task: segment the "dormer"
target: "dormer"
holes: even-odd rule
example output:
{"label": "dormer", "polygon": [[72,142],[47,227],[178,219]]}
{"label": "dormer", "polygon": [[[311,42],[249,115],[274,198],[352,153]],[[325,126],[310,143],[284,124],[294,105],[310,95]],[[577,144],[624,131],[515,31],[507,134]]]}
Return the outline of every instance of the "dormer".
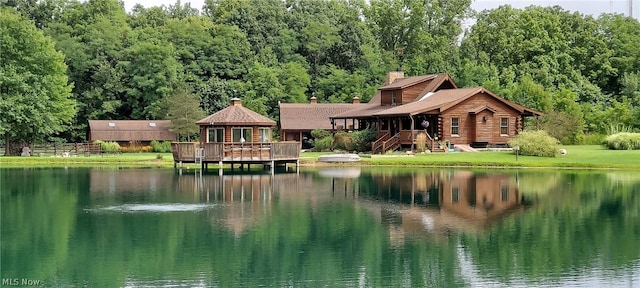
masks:
{"label": "dormer", "polygon": [[[381,94],[381,106],[390,106],[401,105],[413,102],[430,92],[435,92],[441,89],[455,89],[457,87],[451,78],[446,74],[430,74],[426,75],[409,77],[403,78],[391,77],[400,75],[387,75],[387,79],[393,78],[394,81],[380,88]],[[399,73],[395,71],[389,73]]]}

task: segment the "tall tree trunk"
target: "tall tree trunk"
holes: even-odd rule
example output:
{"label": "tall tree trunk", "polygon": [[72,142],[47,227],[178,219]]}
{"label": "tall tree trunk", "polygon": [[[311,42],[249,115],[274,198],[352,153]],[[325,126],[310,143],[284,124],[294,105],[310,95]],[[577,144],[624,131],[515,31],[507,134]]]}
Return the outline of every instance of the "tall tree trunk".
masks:
{"label": "tall tree trunk", "polygon": [[7,132],[6,134],[5,132],[5,144],[6,142],[5,151],[5,155],[3,156],[20,156],[22,152],[23,147],[28,146],[28,144],[24,141],[13,141]]}

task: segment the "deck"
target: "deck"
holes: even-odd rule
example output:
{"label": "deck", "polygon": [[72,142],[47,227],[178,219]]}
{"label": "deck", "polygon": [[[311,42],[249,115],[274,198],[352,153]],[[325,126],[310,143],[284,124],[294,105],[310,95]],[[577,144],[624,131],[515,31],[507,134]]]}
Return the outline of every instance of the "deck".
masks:
{"label": "deck", "polygon": [[208,168],[208,163],[217,163],[222,170],[222,164],[231,164],[233,169],[233,164],[260,164],[271,167],[272,171],[274,166],[279,164],[294,163],[299,164],[300,146],[298,142],[290,141],[286,142],[250,143],[204,143],[202,144],[194,142],[172,142],[172,151],[174,162],[174,168],[177,164],[188,163],[200,163],[203,169]]}

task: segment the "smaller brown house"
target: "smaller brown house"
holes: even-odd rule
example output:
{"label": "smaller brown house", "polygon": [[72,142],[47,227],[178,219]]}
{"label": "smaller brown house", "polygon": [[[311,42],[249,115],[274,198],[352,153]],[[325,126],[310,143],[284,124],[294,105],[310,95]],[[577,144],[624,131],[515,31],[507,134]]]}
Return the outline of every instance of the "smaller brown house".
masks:
{"label": "smaller brown house", "polygon": [[89,120],[89,130],[88,141],[92,142],[97,140],[118,142],[119,146],[127,146],[134,142],[140,145],[149,145],[151,141],[177,141],[177,134],[171,131],[170,132],[171,120]]}
{"label": "smaller brown house", "polygon": [[321,129],[331,131],[347,129],[349,130],[358,129],[358,123],[354,121],[341,123],[334,125],[330,118],[331,116],[352,110],[360,106],[360,100],[357,96],[353,98],[353,103],[318,103],[315,96],[310,99],[310,103],[279,103],[280,119],[280,136],[283,141],[296,141],[301,142],[305,147],[305,140],[312,139],[311,132],[316,129]]}
{"label": "smaller brown house", "polygon": [[297,163],[300,151],[298,142],[272,142],[272,129],[276,124],[276,122],[243,106],[240,98],[232,98],[229,106],[196,122],[200,129],[200,143],[184,142],[178,142],[172,143],[172,150],[174,163],[191,162],[201,163],[203,170],[207,168],[209,163],[217,163],[221,174],[223,163],[230,163],[233,170],[233,164],[260,164],[271,167],[272,175],[274,171],[274,166],[278,164]]}
{"label": "smaller brown house", "polygon": [[229,106],[196,122],[200,129],[200,143],[268,143],[272,141],[272,129],[276,124],[276,122],[266,117],[243,106],[240,98],[232,98]]}

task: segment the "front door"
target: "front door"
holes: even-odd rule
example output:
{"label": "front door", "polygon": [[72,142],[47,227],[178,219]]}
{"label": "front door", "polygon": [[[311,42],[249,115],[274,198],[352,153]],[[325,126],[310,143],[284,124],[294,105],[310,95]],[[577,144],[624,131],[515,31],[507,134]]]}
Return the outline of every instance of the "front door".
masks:
{"label": "front door", "polygon": [[471,117],[475,117],[474,121],[475,127],[475,140],[472,142],[488,143],[492,143],[493,123],[493,114],[487,111],[477,114]]}

